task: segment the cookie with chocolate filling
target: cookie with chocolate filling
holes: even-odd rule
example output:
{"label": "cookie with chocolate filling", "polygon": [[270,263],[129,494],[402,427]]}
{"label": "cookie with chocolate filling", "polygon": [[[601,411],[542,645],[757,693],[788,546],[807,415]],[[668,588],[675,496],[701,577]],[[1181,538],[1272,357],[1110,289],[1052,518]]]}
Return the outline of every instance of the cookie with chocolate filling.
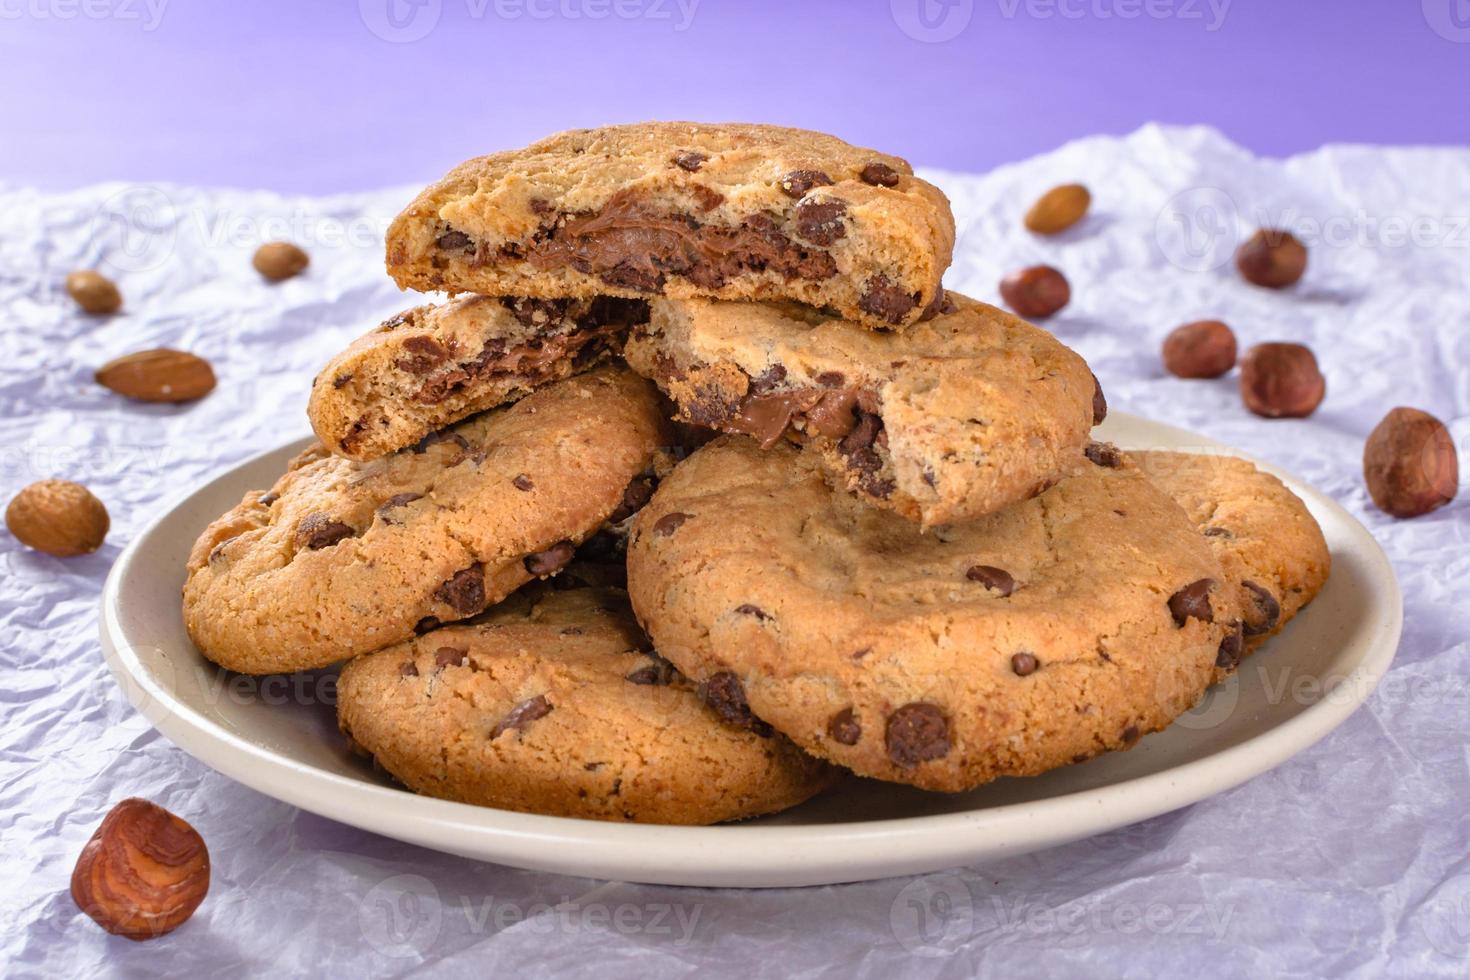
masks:
{"label": "cookie with chocolate filling", "polygon": [[[1229,456],[1153,451],[1128,454],[1153,483],[1180,503],[1212,546],[1230,582],[1238,590],[1243,616],[1243,640],[1239,655],[1250,653],[1281,629],[1319,593],[1331,571],[1331,557],[1323,532],[1302,501],[1274,476],[1241,459]],[[1225,656],[1219,665],[1223,674],[1233,670],[1240,658]]]}
{"label": "cookie with chocolate filling", "polygon": [[803,305],[657,299],[651,301],[651,321],[635,328],[624,348],[631,367],[656,381],[677,406],[677,419],[755,438],[766,449],[790,440],[821,461],[834,481],[866,501],[928,526],[973,519],[1041,492],[1079,459],[1090,430],[1107,411],[1096,381],[1083,360],[1048,333],[1004,311],[950,291],[938,316],[898,332],[880,334]]}
{"label": "cookie with chocolate filling", "polygon": [[203,531],[188,560],[182,612],[190,636],[206,658],[232,670],[258,675],[321,667],[404,640],[420,629],[473,616],[532,579],[554,575],[571,560],[576,546],[626,507],[630,484],[642,483],[667,435],[653,386],[624,368],[604,367],[542,388],[517,402],[430,435],[409,449],[362,464],[331,455],[319,444],[293,461],[287,473],[266,493],[254,492]]}
{"label": "cookie with chocolate filling", "polygon": [[392,317],[332,359],[314,380],[307,414],[318,437],[335,454],[362,462],[398,450],[474,413],[516,400],[538,387],[588,369],[618,350],[629,324],[648,317],[642,301],[604,297],[584,300],[540,300],[471,296],[440,305],[420,306]]}
{"label": "cookie with chocolate filling", "polygon": [[669,824],[708,824],[772,813],[799,804],[835,781],[837,770],[801,752],[786,737],[723,711],[654,651],[632,617],[625,592],[611,588],[580,588],[570,591],[537,589],[527,596],[516,595],[471,625],[447,626],[349,663],[340,674],[337,705],[340,726],[356,747],[408,788],[426,795],[478,805],[557,816]]}
{"label": "cookie with chocolate filling", "polygon": [[525,148],[469,160],[421,193],[392,224],[387,235],[387,271],[404,288],[547,297],[711,297],[729,300],[789,299],[832,308],[848,319],[878,329],[904,327],[932,312],[954,244],[954,221],[946,197],[899,158],[850,145],[830,135],[769,125],[684,123],[637,124],[563,132]]}
{"label": "cookie with chocolate filling", "polygon": [[635,521],[628,552],[628,580],[633,606],[659,652],[685,674],[813,753],[864,775],[944,791],[962,791],[1001,776],[1033,774],[1133,744],[1191,707],[1211,683],[1221,648],[1240,642],[1239,598],[1209,544],[1183,510],[1119,452],[1094,451],[1042,495],[975,521],[921,532],[916,525],[831,488],[813,459],[786,444],[762,451],[752,440],[724,436],[695,453],[668,476]]}

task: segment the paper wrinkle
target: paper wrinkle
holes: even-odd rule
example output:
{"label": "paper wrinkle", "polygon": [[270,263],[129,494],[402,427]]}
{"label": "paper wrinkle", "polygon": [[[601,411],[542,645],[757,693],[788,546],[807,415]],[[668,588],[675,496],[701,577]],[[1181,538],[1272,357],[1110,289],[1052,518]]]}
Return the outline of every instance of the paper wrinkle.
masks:
{"label": "paper wrinkle", "polygon": [[[383,275],[381,233],[414,188],[315,199],[258,192],[112,184],[57,195],[0,185],[0,487],[6,499],[32,480],[57,477],[82,481],[108,505],[113,528],[99,554],[59,561],[0,536],[1,814],[7,871],[0,895],[0,959],[9,975],[304,973],[328,963],[335,974],[580,976],[698,974],[784,977],[819,971],[868,976],[921,975],[1255,976],[1464,976],[1470,969],[1470,667],[1470,524],[1466,499],[1418,521],[1398,522],[1373,509],[1359,471],[1363,438],[1393,405],[1413,404],[1445,420],[1470,466],[1470,150],[1332,147],[1283,161],[1258,159],[1210,129],[1149,126],[1125,138],[1093,137],[983,176],[929,173],[952,197],[961,234],[947,286],[993,302],[1003,273],[1035,261],[1059,265],[1072,282],[1073,304],[1046,325],[1090,360],[1113,407],[1189,428],[1289,469],[1332,495],[1368,526],[1391,556],[1406,595],[1405,639],[1385,685],[1335,733],[1281,767],[1195,806],[1098,837],[982,868],[846,886],[755,892],[605,883],[483,864],[389,840],[293,809],[221,777],[151,731],[104,670],[97,639],[98,590],[120,549],[169,502],[214,473],[303,433],[310,377],[349,341],[412,302]],[[142,945],[108,936],[75,909],[66,890],[76,854],[111,804],[136,794],[183,814],[206,838],[214,865],[210,896],[193,919],[170,937]],[[1157,353],[1165,332],[1184,321],[1219,317],[1233,325],[1243,345],[1282,338],[1312,345],[1328,380],[1326,402],[1310,420],[1268,422],[1244,411],[1232,380],[1189,383],[1164,376]],[[200,403],[178,407],[128,404],[90,380],[105,360],[154,345],[188,349],[213,363],[220,386]],[[1230,245],[1255,229],[1261,208],[1276,219],[1347,220],[1349,241],[1309,240],[1310,270],[1298,289],[1278,294],[1243,284],[1228,261]],[[1046,188],[1075,180],[1092,187],[1094,210],[1079,227],[1047,240],[1025,233],[1020,216]],[[97,266],[121,283],[124,312],[102,320],[77,313],[61,289],[66,271]],[[299,241],[312,256],[307,275],[278,285],[264,285],[249,263],[256,244],[274,237]],[[1383,222],[1428,222],[1421,244],[1390,244]],[[1184,234],[1218,245],[1201,271]]]}

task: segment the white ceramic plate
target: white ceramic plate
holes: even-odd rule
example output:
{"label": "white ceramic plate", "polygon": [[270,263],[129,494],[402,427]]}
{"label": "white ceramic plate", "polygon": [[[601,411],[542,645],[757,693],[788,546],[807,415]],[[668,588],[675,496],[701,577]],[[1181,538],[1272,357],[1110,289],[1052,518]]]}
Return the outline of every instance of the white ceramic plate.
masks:
{"label": "white ceramic plate", "polygon": [[[225,674],[203,660],[185,636],[179,601],[186,555],[205,524],[237,503],[248,489],[269,487],[305,439],[255,457],[190,493],[135,539],[120,556],[106,583],[101,610],[102,646],[110,668],[130,699],[163,734],[201,761],[256,790],[323,816],[426,847],[519,867],[629,881],[706,886],[790,886],[872,879],[973,864],[1065,843],[1165,813],[1237,785],[1311,746],[1344,720],[1369,694],[1392,662],[1402,626],[1401,596],[1390,564],[1370,534],[1333,500],[1279,471],[1321,524],[1334,557],[1333,576],[1313,605],[1190,714],[1129,750],[1029,779],[1005,779],[965,794],[943,796],[857,778],[791,812],[741,824],[697,828],[621,824],[524,814],[435,800],[395,788],[346,750],[323,694],[330,674],[263,680]],[[1099,434],[1126,447],[1232,452],[1182,430],[1115,413]]]}

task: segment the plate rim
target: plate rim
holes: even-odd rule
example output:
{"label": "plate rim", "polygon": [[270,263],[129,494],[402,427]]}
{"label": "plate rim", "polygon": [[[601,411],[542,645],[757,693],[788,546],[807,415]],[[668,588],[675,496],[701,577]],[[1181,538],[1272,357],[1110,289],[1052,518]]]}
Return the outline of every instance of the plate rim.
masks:
{"label": "plate rim", "polygon": [[[516,812],[436,799],[338,774],[290,758],[244,738],[195,710],[157,682],[129,647],[120,619],[122,583],[160,525],[197,494],[266,458],[310,443],[311,436],[294,438],[216,471],[166,502],[156,517],[134,535],[112,566],[102,589],[99,627],[103,657],[115,681],[144,720],[189,755],[251,789],[331,820],[430,848],[524,868],[645,883],[731,887],[779,887],[867,880],[938,870],[1057,845],[1158,816],[1241,785],[1316,744],[1346,720],[1373,692],[1391,665],[1402,635],[1402,592],[1390,561],[1373,534],[1337,501],[1290,472],[1198,433],[1117,411],[1114,418],[1158,430],[1196,452],[1237,456],[1282,479],[1300,496],[1362,533],[1374,579],[1390,586],[1377,604],[1385,616],[1371,618],[1378,634],[1365,655],[1318,700],[1290,718],[1236,744],[1170,768],[1084,790],[972,810],[855,822],[686,826],[621,823]],[[754,869],[741,849],[723,846],[736,834],[765,848],[772,860]],[[886,856],[867,855],[853,866],[850,846],[879,839],[890,846]],[[996,842],[990,835],[1025,824],[1033,828],[1066,826],[1065,832],[1038,832]],[[544,853],[517,854],[516,844],[533,844]],[[1348,697],[1329,696],[1347,686]],[[775,874],[765,868],[786,861]]]}

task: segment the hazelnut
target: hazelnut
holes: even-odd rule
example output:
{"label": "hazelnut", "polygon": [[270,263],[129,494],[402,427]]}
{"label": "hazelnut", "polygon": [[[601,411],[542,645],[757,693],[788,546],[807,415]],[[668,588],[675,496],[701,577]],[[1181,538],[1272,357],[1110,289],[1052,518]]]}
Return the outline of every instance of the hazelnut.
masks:
{"label": "hazelnut", "polygon": [[71,894],[78,907],[109,933],[135,940],[155,938],[176,929],[193,914],[208,892],[210,876],[209,854],[202,838],[190,824],[154,803],[133,797],[116,804],[81,851],[71,879]]}
{"label": "hazelnut", "polygon": [[1253,413],[1270,418],[1309,416],[1318,406],[1325,395],[1325,382],[1312,351],[1304,345],[1292,343],[1266,343],[1251,347],[1241,361],[1240,390],[1244,403]]}
{"label": "hazelnut", "polygon": [[1000,291],[1003,301],[1022,317],[1043,318],[1050,316],[1066,306],[1070,299],[1070,287],[1062,273],[1051,266],[1039,265],[1015,271],[1007,275],[1000,284]]}
{"label": "hazelnut", "polygon": [[154,349],[134,353],[108,362],[96,371],[94,377],[98,383],[126,397],[141,401],[173,403],[196,400],[211,392],[217,383],[209,362],[193,354],[171,349]]}
{"label": "hazelnut", "polygon": [[262,244],[253,255],[253,267],[265,278],[272,282],[279,282],[297,275],[306,269],[309,264],[309,256],[300,247],[288,242],[279,241]]}
{"label": "hazelnut", "polygon": [[87,313],[97,315],[105,315],[115,313],[122,306],[122,297],[117,287],[111,280],[97,272],[89,270],[70,272],[65,279],[65,288],[74,301]]}
{"label": "hazelnut", "polygon": [[1395,517],[1410,518],[1424,515],[1452,501],[1457,493],[1459,477],[1456,447],[1446,426],[1433,416],[1414,408],[1398,407],[1392,410],[1370,434],[1364,449],[1364,477],[1371,496],[1380,509]]}
{"label": "hazelnut", "polygon": [[1162,355],[1165,368],[1177,377],[1198,379],[1219,377],[1227,373],[1234,367],[1237,357],[1237,344],[1235,336],[1229,326],[1219,320],[1204,320],[1185,324],[1172,331],[1164,341]]}
{"label": "hazelnut", "polygon": [[1237,249],[1235,257],[1238,270],[1244,279],[1256,285],[1276,289],[1292,285],[1302,277],[1307,265],[1307,250],[1301,241],[1287,231],[1261,229]]}
{"label": "hazelnut", "polygon": [[111,524],[105,505],[83,486],[73,482],[51,479],[33,483],[22,489],[10,502],[5,511],[5,522],[12,535],[28,547],[59,557],[71,557],[95,552],[102,544]]}
{"label": "hazelnut", "polygon": [[1068,184],[1053,188],[1035,202],[1024,217],[1025,227],[1034,233],[1045,235],[1057,234],[1076,224],[1084,217],[1090,205],[1091,198],[1088,189],[1080,184]]}

